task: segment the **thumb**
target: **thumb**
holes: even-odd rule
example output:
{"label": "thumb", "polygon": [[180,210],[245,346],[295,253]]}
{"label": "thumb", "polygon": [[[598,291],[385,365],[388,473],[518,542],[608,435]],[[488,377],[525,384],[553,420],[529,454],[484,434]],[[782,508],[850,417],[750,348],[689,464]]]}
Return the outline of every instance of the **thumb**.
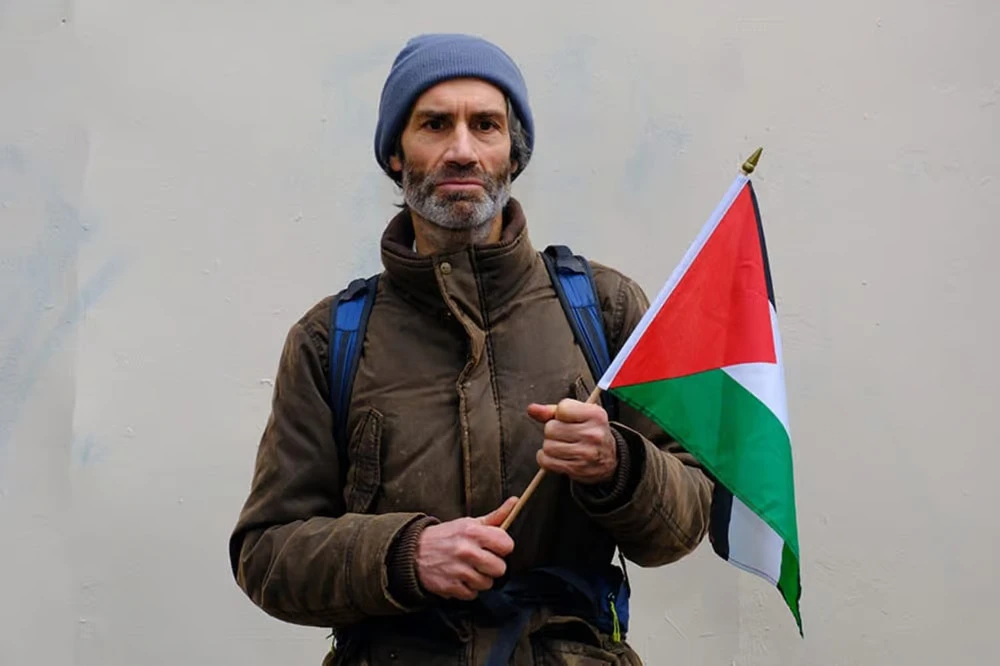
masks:
{"label": "thumb", "polygon": [[517,502],[518,497],[509,497],[503,504],[493,511],[486,515],[477,519],[483,524],[489,526],[499,527],[513,509]]}
{"label": "thumb", "polygon": [[557,407],[556,405],[543,405],[535,403],[528,406],[527,413],[531,418],[543,424],[555,418]]}

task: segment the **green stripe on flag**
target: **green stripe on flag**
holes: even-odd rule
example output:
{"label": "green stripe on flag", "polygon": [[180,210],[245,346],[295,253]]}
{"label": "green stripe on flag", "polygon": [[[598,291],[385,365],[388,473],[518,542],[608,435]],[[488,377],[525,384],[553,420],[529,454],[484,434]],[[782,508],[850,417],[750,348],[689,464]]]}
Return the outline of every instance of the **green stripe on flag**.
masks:
{"label": "green stripe on flag", "polygon": [[782,557],[781,590],[798,621],[798,539],[795,509],[790,439],[783,425],[769,408],[723,370],[713,370],[683,377],[614,388],[610,391],[659,424],[699,460],[718,481],[770,526],[782,539],[792,558]]}
{"label": "green stripe on flag", "polygon": [[802,632],[802,623],[799,605],[801,594],[801,583],[798,557],[792,551],[786,542],[782,555],[781,571],[777,586],[795,618],[801,636]]}

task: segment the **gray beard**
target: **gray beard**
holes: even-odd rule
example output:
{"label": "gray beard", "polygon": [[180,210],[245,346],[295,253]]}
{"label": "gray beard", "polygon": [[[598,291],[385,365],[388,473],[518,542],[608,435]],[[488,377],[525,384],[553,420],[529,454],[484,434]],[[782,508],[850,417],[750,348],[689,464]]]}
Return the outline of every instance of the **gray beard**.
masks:
{"label": "gray beard", "polygon": [[[458,169],[451,169],[432,178],[427,173],[418,172],[404,163],[403,176],[403,199],[410,209],[431,225],[427,232],[437,246],[443,248],[465,243],[473,244],[482,243],[489,235],[492,221],[499,215],[510,200],[511,192],[510,165],[495,176],[482,172]],[[442,196],[435,191],[435,185],[443,179],[455,177],[475,177],[483,181],[483,194],[458,193]]]}
{"label": "gray beard", "polygon": [[[432,222],[424,228],[423,233],[430,246],[437,252],[449,251],[473,245],[480,245],[486,243],[493,226],[488,222],[476,226],[459,229],[454,229],[443,227]],[[428,219],[422,215],[423,219]]]}

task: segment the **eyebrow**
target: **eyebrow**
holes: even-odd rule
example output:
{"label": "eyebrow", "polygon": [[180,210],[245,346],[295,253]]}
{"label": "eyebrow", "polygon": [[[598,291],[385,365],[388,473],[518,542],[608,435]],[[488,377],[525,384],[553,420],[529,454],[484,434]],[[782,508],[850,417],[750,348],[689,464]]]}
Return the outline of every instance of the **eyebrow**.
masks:
{"label": "eyebrow", "polygon": [[[438,118],[451,118],[455,115],[451,112],[432,108],[417,109],[412,117],[416,120],[422,120]],[[474,113],[470,117],[477,118],[481,118],[502,119],[506,117],[506,109],[485,109]]]}

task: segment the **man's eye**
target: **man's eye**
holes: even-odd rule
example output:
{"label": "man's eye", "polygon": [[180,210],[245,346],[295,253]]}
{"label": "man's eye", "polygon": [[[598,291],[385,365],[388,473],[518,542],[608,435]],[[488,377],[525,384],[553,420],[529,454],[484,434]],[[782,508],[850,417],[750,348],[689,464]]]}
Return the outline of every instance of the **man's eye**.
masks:
{"label": "man's eye", "polygon": [[490,131],[497,128],[497,124],[495,122],[488,120],[484,120],[479,123],[480,131]]}
{"label": "man's eye", "polygon": [[440,119],[430,119],[423,125],[427,128],[435,131],[443,129],[444,125]]}

